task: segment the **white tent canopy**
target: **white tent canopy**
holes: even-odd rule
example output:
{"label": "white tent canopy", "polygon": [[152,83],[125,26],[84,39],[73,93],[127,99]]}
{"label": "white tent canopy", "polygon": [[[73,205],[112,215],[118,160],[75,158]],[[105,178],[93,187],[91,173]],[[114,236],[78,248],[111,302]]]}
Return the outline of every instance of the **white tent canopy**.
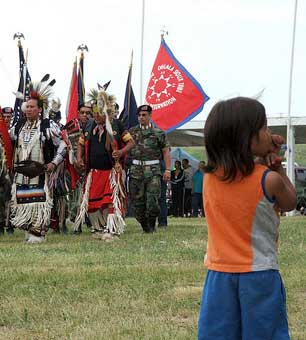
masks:
{"label": "white tent canopy", "polygon": [[[176,146],[180,147],[189,146],[204,146],[204,136],[203,131],[205,120],[192,120],[184,125],[168,134],[168,138],[170,142],[171,146]],[[286,141],[287,133],[287,123],[288,119],[286,114],[278,114],[280,116],[268,117],[268,125],[271,129],[273,133],[282,135]],[[291,119],[292,128],[294,129],[295,141],[296,144],[306,144],[306,117],[296,117],[292,116]]]}

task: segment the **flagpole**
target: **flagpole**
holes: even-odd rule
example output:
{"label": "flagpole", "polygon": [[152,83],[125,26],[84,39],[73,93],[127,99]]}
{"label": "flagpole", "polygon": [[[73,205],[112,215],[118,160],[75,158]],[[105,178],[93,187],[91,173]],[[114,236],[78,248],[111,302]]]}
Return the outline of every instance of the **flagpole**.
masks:
{"label": "flagpole", "polygon": [[142,16],[141,35],[141,57],[140,55],[141,60],[140,77],[140,105],[144,104],[143,103],[143,65],[143,56],[144,38],[144,28],[145,10],[145,0],[143,0],[142,3]]}
{"label": "flagpole", "polygon": [[[88,45],[82,44],[78,46],[77,51],[81,50],[79,61],[79,70],[78,79],[80,74],[81,78],[81,82],[80,87],[81,85],[82,98],[81,98],[84,102],[85,100],[85,91],[84,76],[83,72],[84,68],[84,51],[90,52],[87,46]],[[78,83],[78,88],[79,86],[79,81]],[[78,90],[79,92],[79,87]]]}
{"label": "flagpole", "polygon": [[293,128],[291,122],[292,97],[293,72],[294,64],[295,41],[296,32],[296,28],[297,8],[298,0],[295,0],[295,4],[293,24],[292,38],[291,55],[290,71],[289,82],[288,105],[288,109],[287,132],[287,170],[286,168],[287,175],[294,186],[295,181],[294,174],[294,156],[293,152],[294,146],[293,144],[294,134]]}
{"label": "flagpole", "polygon": [[[298,0],[295,0],[294,14],[293,23],[292,37],[291,56],[290,71],[289,82],[288,105],[288,109],[287,132],[287,163],[286,172],[288,177],[294,186],[295,184],[295,179],[294,158],[294,149],[295,143],[294,128],[292,125],[291,119],[292,99],[292,92],[293,76],[294,60],[295,44],[296,28],[297,10]],[[291,212],[287,213],[287,216],[293,216],[295,212],[291,211]]]}
{"label": "flagpole", "polygon": [[24,102],[25,100],[26,84],[27,78],[26,80],[27,70],[27,66],[28,52],[28,48],[26,51],[25,61],[23,71],[23,82],[24,80],[23,92]]}

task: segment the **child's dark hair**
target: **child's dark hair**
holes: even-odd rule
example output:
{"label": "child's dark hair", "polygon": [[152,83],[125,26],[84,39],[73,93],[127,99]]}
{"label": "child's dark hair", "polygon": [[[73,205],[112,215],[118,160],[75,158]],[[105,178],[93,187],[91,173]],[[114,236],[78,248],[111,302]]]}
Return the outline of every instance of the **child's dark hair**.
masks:
{"label": "child's dark hair", "polygon": [[225,181],[233,181],[238,175],[244,177],[250,174],[254,168],[254,162],[253,155],[251,151],[251,141],[253,136],[258,136],[259,131],[266,123],[265,107],[255,99],[243,97],[238,97],[227,100],[218,102],[212,109],[206,121],[204,129],[204,138],[208,161],[205,167],[205,172],[214,174],[217,170],[221,170],[220,178]]}

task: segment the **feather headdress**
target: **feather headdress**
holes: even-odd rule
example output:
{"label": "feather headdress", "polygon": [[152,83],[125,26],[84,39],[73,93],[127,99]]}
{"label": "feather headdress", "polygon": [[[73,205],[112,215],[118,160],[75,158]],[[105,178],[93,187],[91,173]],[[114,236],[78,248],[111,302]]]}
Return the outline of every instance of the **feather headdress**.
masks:
{"label": "feather headdress", "polygon": [[46,74],[40,81],[36,82],[31,82],[30,85],[30,98],[28,99],[36,99],[38,102],[38,106],[44,109],[44,110],[48,109],[50,96],[51,97],[53,95],[53,91],[52,87],[56,82],[55,78],[49,82],[50,75]]}
{"label": "feather headdress", "polygon": [[93,111],[102,114],[107,114],[105,113],[111,114],[115,113],[116,96],[108,94],[106,91],[102,90],[91,89],[89,93],[88,92],[88,97],[93,105]]}

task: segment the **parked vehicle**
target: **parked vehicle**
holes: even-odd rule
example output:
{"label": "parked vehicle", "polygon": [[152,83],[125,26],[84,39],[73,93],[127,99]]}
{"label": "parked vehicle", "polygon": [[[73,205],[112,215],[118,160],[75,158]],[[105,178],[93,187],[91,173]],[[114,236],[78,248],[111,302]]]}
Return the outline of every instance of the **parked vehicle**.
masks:
{"label": "parked vehicle", "polygon": [[296,166],[295,169],[295,185],[297,193],[297,206],[296,208],[299,212],[301,208],[302,207],[306,208],[306,167]]}

